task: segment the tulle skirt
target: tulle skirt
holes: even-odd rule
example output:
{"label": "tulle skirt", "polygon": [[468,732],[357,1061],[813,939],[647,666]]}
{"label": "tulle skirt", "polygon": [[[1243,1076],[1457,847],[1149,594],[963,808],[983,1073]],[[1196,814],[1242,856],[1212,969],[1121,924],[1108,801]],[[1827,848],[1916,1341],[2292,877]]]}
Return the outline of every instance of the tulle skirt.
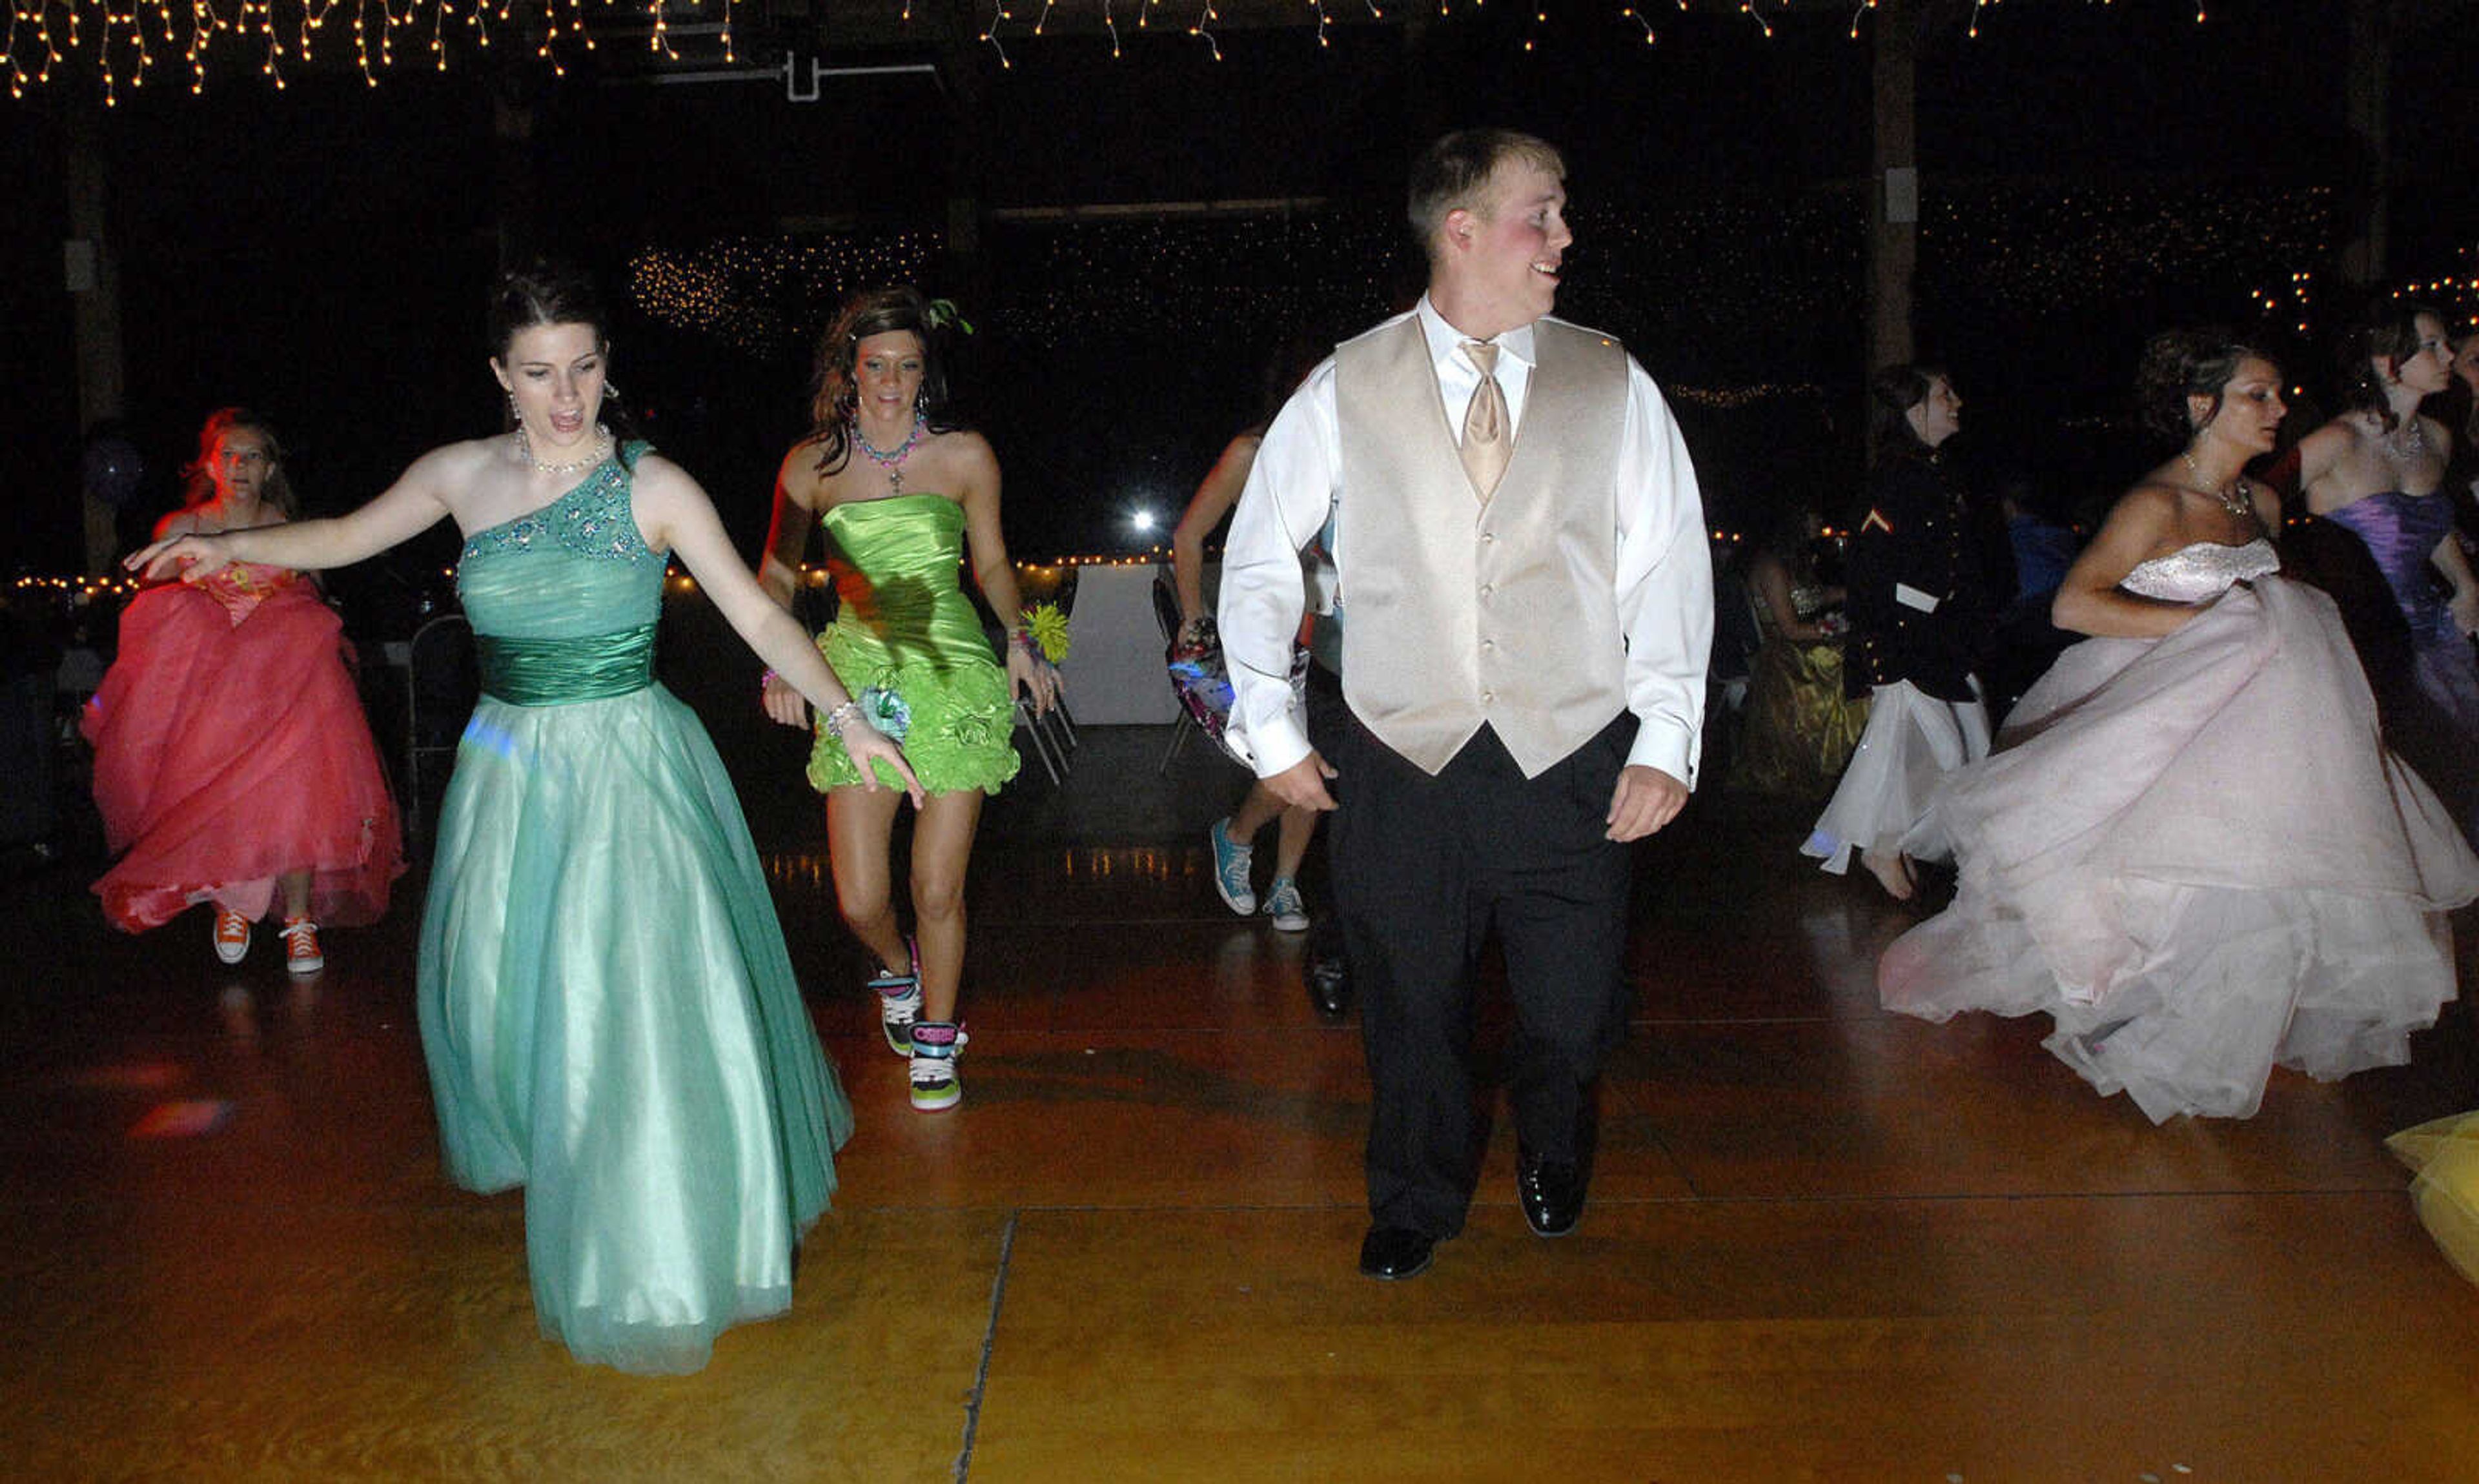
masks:
{"label": "tulle skirt", "polygon": [[619,698],[529,707],[484,698],[464,733],[443,812],[420,950],[417,1001],[447,1171],[458,1184],[483,1192],[524,1185],[529,1271],[540,1325],[581,1359],[646,1373],[701,1369],[722,1329],[789,1308],[794,1248],[834,1190],[832,1154],[851,1134],[851,1111],[802,1002],[760,867],[728,778],[701,725],[666,689],[653,686]]}
{"label": "tulle skirt", "polygon": [[347,666],[340,622],[306,581],[276,588],[236,627],[224,605],[201,591],[176,583],[141,593],[121,617],[118,654],[82,720],[94,750],[93,793],[112,850],[126,853],[93,886],[110,920],[130,933],[159,926],[193,904],[211,900],[254,920],[268,912],[281,875],[305,868],[312,873],[311,915],[326,926],[366,924],[384,914],[393,880],[403,870],[398,818]]}
{"label": "tulle skirt", "polygon": [[1960,868],[1955,905],[1892,944],[1878,968],[1885,1007],[1938,1022],[1966,1010],[2053,1016],[2048,1047],[2106,1095],[2124,1089],[2155,1122],[2182,1113],[2250,1116],[2277,1062],[2325,1079],[2408,1060],[2410,1032],[2426,1027],[2456,989],[2446,911],[2479,896],[2479,864],[2433,792],[2381,745],[2370,695],[2329,599],[2301,585],[2274,577],[2231,593],[2161,641],[2093,639],[2071,648],[2019,704],[1999,753],[1948,778],[1909,845],[1930,854],[1951,847]]}

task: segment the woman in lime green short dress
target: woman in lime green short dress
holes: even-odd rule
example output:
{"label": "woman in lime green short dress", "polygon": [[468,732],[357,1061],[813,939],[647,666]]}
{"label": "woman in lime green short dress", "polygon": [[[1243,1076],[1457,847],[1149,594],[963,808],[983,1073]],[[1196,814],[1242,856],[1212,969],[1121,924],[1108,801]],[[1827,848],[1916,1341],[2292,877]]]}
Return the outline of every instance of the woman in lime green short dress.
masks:
{"label": "woman in lime green short dress", "polygon": [[[898,795],[865,783],[838,736],[838,715],[820,716],[807,777],[828,798],[830,842],[840,913],[881,967],[872,981],[889,1048],[909,1060],[911,1106],[926,1112],[953,1108],[961,1098],[954,1059],[965,1040],[956,1013],[965,939],[963,898],[967,864],[983,799],[1014,776],[1013,698],[1021,687],[1037,712],[1056,703],[1061,681],[1023,628],[1013,630],[1002,667],[958,579],[965,555],[991,611],[1014,620],[1021,599],[1001,533],[999,464],[983,436],[949,421],[933,307],[914,289],[900,287],[862,294],[850,302],[819,345],[812,430],[781,462],[760,582],[788,608],[812,524],[822,525],[840,609],[817,645],[856,694],[852,709],[901,742],[927,796],[919,805],[911,849],[912,937],[901,932],[892,896],[890,852]],[[808,726],[809,708],[799,694],[771,674],[762,684],[765,710],[783,725]]]}

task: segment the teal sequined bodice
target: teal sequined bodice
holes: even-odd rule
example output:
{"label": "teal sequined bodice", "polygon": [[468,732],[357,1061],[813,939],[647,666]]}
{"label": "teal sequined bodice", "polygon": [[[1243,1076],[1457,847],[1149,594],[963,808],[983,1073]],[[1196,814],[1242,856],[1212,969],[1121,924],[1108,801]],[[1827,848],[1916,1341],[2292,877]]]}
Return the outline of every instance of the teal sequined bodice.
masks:
{"label": "teal sequined bodice", "polygon": [[518,704],[554,704],[627,693],[651,682],[651,659],[668,557],[645,547],[631,506],[632,469],[648,446],[632,441],[570,491],[536,511],[468,535],[456,569],[459,597],[474,631],[485,691]]}

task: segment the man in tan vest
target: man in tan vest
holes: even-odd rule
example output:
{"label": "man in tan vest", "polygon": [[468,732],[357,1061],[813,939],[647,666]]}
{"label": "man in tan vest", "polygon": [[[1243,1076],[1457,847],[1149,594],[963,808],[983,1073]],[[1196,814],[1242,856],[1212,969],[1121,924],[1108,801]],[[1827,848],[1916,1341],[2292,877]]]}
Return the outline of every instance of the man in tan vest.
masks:
{"label": "man in tan vest", "polygon": [[[1519,1139],[1518,1198],[1534,1232],[1551,1238],[1573,1228],[1586,1195],[1587,1088],[1625,1025],[1622,970],[1630,843],[1670,823],[1694,786],[1713,608],[1700,500],[1686,448],[1657,388],[1615,340],[1549,318],[1566,245],[1564,159],[1547,142],[1503,130],[1470,130],[1442,138],[1413,167],[1408,217],[1430,260],[1428,291],[1416,308],[1343,345],[1309,377],[1269,426],[1238,507],[1226,552],[1218,623],[1236,693],[1229,736],[1286,801],[1337,810],[1329,850],[1373,1089],[1367,1166],[1372,1221],[1359,1265],[1378,1279],[1414,1277],[1464,1222],[1475,1138],[1469,1053],[1474,971],[1485,936],[1498,933],[1518,1014],[1510,1087]],[[1348,722],[1331,758],[1311,747],[1290,704],[1288,673],[1305,599],[1298,552],[1332,517]]]}

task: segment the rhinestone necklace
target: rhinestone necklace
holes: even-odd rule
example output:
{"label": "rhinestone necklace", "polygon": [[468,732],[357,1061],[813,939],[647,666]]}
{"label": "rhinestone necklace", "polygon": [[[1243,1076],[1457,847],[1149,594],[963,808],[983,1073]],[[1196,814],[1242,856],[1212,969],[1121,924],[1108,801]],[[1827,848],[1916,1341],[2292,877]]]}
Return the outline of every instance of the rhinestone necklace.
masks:
{"label": "rhinestone necklace", "polygon": [[2416,414],[2413,413],[2400,426],[2386,434],[2381,441],[2384,452],[2395,463],[2408,463],[2423,457],[2429,451],[2422,425]]}
{"label": "rhinestone necklace", "polygon": [[2237,475],[2225,487],[2216,490],[2206,487],[2204,475],[2189,452],[2182,450],[2180,456],[2194,481],[2195,491],[2211,496],[2232,516],[2251,518],[2257,516],[2251,487],[2243,474]]}
{"label": "rhinestone necklace", "polygon": [[586,457],[571,462],[545,462],[534,455],[526,430],[522,422],[513,433],[518,453],[539,473],[553,475],[571,474],[596,468],[609,458],[612,448],[612,436],[606,425],[597,423],[593,448]]}

